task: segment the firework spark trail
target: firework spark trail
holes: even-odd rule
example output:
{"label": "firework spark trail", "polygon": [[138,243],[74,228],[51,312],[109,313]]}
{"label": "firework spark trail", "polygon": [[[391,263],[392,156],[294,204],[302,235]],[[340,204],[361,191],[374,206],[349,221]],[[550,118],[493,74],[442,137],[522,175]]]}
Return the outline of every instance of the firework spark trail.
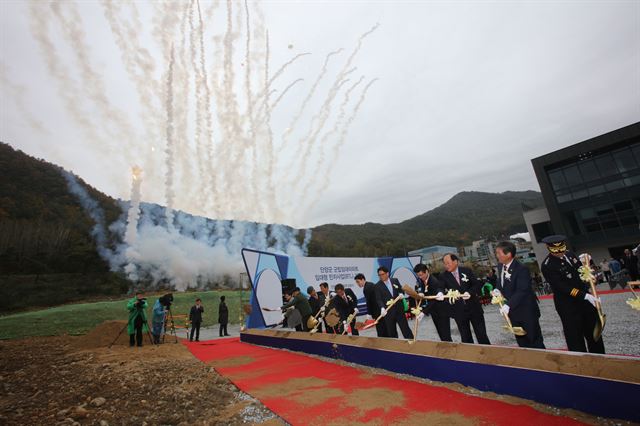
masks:
{"label": "firework spark trail", "polygon": [[127,245],[132,246],[134,245],[137,239],[137,227],[140,214],[141,189],[142,177],[142,170],[137,166],[132,166],[132,182],[130,204],[127,216],[126,230],[124,236],[124,241]]}
{"label": "firework spark trail", "polygon": [[49,74],[52,75],[57,84],[58,93],[68,111],[78,124],[86,139],[95,142],[94,145],[100,150],[102,155],[106,155],[105,142],[83,110],[81,103],[75,94],[81,92],[70,76],[71,74],[70,70],[61,63],[56,53],[56,49],[49,36],[49,22],[48,15],[41,5],[35,2],[29,3],[30,9],[30,23],[31,31],[40,48],[40,50],[46,64]]}
{"label": "firework spark trail", "polygon": [[271,88],[273,84],[278,78],[279,76],[283,74],[286,69],[300,58],[307,56],[312,54],[307,52],[295,55],[294,57],[281,66],[273,76],[274,77],[269,78],[262,91],[258,93],[254,101],[256,105],[260,102],[264,103],[264,96],[268,97],[271,92]]}
{"label": "firework spark trail", "polygon": [[[135,86],[142,106],[141,117],[151,140],[155,140],[157,134],[156,129],[158,125],[157,117],[161,114],[155,102],[160,87],[153,76],[155,69],[155,63],[149,51],[141,46],[139,39],[140,24],[130,24],[118,17],[119,3],[108,0],[102,0],[104,14],[114,37],[115,42],[121,53],[121,58],[129,77]],[[130,3],[133,17],[137,16],[137,10],[134,3]]]}
{"label": "firework spark trail", "polygon": [[282,99],[292,87],[298,83],[302,82],[305,80],[301,78],[298,78],[291,83],[287,86],[270,106],[271,110],[275,109],[276,107]]}
{"label": "firework spark trail", "polygon": [[[299,163],[296,174],[292,174],[292,179],[289,180],[289,185],[295,185],[300,183],[303,177],[305,171],[309,171],[307,164],[311,155],[312,151],[316,147],[315,141],[329,119],[331,112],[331,106],[336,97],[337,97],[342,86],[348,82],[347,76],[356,70],[355,68],[340,74],[341,79],[336,81],[328,93],[319,111],[313,118],[306,137],[302,138],[299,143],[294,156],[291,159],[289,170],[294,170],[295,162]],[[291,207],[295,201],[293,197],[289,197],[289,202]]]}
{"label": "firework spark trail", "polygon": [[[245,33],[246,31],[245,56],[244,62],[245,68],[245,93],[247,108],[246,117],[247,115],[249,123],[248,128],[248,138],[251,143],[251,153],[252,167],[246,177],[254,183],[250,187],[252,191],[252,199],[257,200],[260,193],[260,189],[258,171],[259,167],[258,152],[258,148],[256,143],[257,135],[253,107],[255,101],[253,97],[251,81],[251,25],[250,21],[251,17],[247,0],[244,1],[245,11]],[[262,203],[255,203],[258,216],[263,217],[264,213],[264,209]]]}
{"label": "firework spark trail", "polygon": [[194,203],[198,211],[205,211],[200,197],[196,196],[197,185],[195,184],[191,160],[195,154],[192,146],[189,142],[189,131],[188,120],[190,108],[189,101],[190,78],[189,73],[189,65],[186,56],[187,52],[186,29],[190,4],[184,1],[183,6],[180,28],[180,42],[177,56],[179,60],[175,60],[174,81],[182,83],[180,84],[174,84],[174,108],[176,144],[176,160],[180,165],[180,176],[181,188],[180,195],[184,203],[177,203],[183,205],[185,204]]}
{"label": "firework spark trail", "polygon": [[202,113],[205,119],[205,139],[203,146],[205,149],[205,156],[207,176],[205,181],[207,198],[206,203],[208,210],[215,216],[219,216],[219,210],[214,202],[219,197],[215,190],[215,168],[213,162],[215,155],[215,146],[213,136],[213,128],[211,108],[211,94],[208,81],[204,43],[204,25],[200,5],[200,1],[196,0],[197,10],[198,10],[199,32],[200,62],[201,69],[200,74],[201,82],[204,88],[204,97],[201,105],[203,109]]}
{"label": "firework spark trail", "polygon": [[[198,35],[195,26],[194,19],[194,6],[195,0],[191,0],[189,8],[189,24],[190,30],[189,42],[190,60],[194,78],[195,98],[196,102],[195,109],[195,131],[194,135],[197,160],[198,180],[200,183],[208,181],[206,162],[206,148],[203,139],[203,120],[204,122],[203,111],[204,113],[202,90],[202,78],[197,60],[196,36]],[[208,184],[204,186],[205,202],[202,203],[202,209],[206,208],[207,200],[211,200],[211,194],[207,193]]]}
{"label": "firework spark trail", "polygon": [[[51,135],[51,133],[40,120],[36,118],[26,106],[25,99],[27,91],[26,87],[18,84],[14,84],[8,77],[5,64],[0,63],[0,86],[4,92],[10,92],[8,95],[5,93],[6,99],[12,99],[18,111],[21,118],[25,120],[26,124],[31,128],[37,131],[43,135]],[[56,151],[55,156],[55,162],[62,162]]]}
{"label": "firework spark trail", "polygon": [[[330,114],[330,107],[338,93],[340,87],[344,82],[348,75],[356,69],[350,68],[353,60],[359,52],[364,39],[378,28],[379,24],[375,24],[371,29],[360,36],[356,45],[343,67],[336,77],[323,104],[319,113],[313,118],[308,136],[300,140],[294,159],[300,158],[298,171],[295,175],[295,179],[290,183],[294,184],[300,181],[301,175],[308,169],[309,155],[314,147],[318,135],[324,126]],[[318,123],[313,131],[314,122]],[[300,154],[304,146],[304,154]]]}
{"label": "firework spark trail", "polygon": [[[331,159],[326,164],[331,165],[339,155],[340,148],[345,144],[348,131],[355,119],[365,99],[366,95],[370,88],[377,80],[377,78],[372,80],[366,85],[361,93],[359,98],[350,115],[347,119],[341,130],[337,143],[333,146]],[[308,206],[306,210],[309,212],[313,209],[320,199],[320,194],[329,186],[330,176],[327,165],[327,170],[323,173],[319,173],[322,180],[319,181],[318,189],[315,193],[315,197]]]}
{"label": "firework spark trail", "polygon": [[166,175],[165,182],[166,212],[167,224],[169,229],[173,229],[173,214],[175,190],[174,189],[174,154],[175,150],[174,141],[174,125],[173,96],[173,87],[174,53],[174,49],[172,48],[167,76],[166,89],[166,140],[165,155]]}
{"label": "firework spark trail", "polygon": [[[102,119],[102,123],[111,122],[112,126],[106,126],[105,130],[109,136],[108,140],[122,142],[119,146],[110,148],[116,152],[124,152],[126,158],[130,160],[139,156],[138,152],[131,152],[132,143],[130,143],[131,138],[136,138],[136,131],[123,112],[114,107],[106,96],[105,84],[99,73],[92,67],[89,55],[89,48],[86,44],[86,35],[81,26],[81,17],[74,2],[67,2],[63,3],[52,3],[52,10],[58,21],[65,37],[71,47],[81,74],[84,91],[89,99],[97,106]],[[67,18],[61,10],[63,4],[71,16]]]}
{"label": "firework spark trail", "polygon": [[158,95],[161,91],[161,87],[154,75],[156,67],[155,62],[151,54],[141,43],[140,31],[142,27],[139,21],[137,8],[133,2],[129,4],[132,23],[122,17],[121,4],[110,0],[102,0],[103,12],[120,53],[120,57],[126,72],[135,88],[140,104],[139,118],[145,132],[145,137],[140,140],[146,146],[145,170],[148,181],[152,182],[159,178],[161,173],[155,157],[155,141],[160,140],[161,136],[160,130],[163,125],[161,118],[160,99]]}
{"label": "firework spark trail", "polygon": [[308,93],[294,117],[283,135],[281,144],[278,149],[277,155],[280,155],[287,145],[288,139],[291,134],[296,127],[298,122],[301,118],[308,104],[312,98],[320,82],[326,74],[328,69],[328,64],[331,57],[338,54],[345,49],[341,48],[326,55],[326,57],[321,70]]}
{"label": "firework spark trail", "polygon": [[250,207],[247,198],[242,196],[243,185],[245,181],[242,161],[247,149],[240,120],[241,118],[235,92],[235,75],[233,67],[233,56],[234,52],[233,13],[232,0],[227,0],[227,27],[223,42],[223,66],[224,70],[223,77],[222,100],[220,121],[223,134],[219,158],[229,160],[218,162],[222,165],[224,180],[224,187],[228,191],[221,191],[220,195],[225,199],[224,206],[227,217],[240,213],[242,218],[246,217]]}
{"label": "firework spark trail", "polygon": [[268,29],[266,33],[265,52],[264,88],[265,94],[264,99],[265,119],[264,121],[267,134],[265,142],[266,162],[267,166],[265,171],[266,175],[266,188],[265,197],[269,202],[266,218],[268,222],[275,222],[279,223],[282,219],[276,196],[276,192],[273,182],[273,173],[275,162],[273,148],[273,134],[271,126],[271,109],[269,104],[270,98],[269,86],[271,81],[269,77],[269,69],[270,53],[269,36]]}
{"label": "firework spark trail", "polygon": [[302,194],[308,194],[313,184],[318,182],[316,180],[320,176],[328,177],[329,171],[321,172],[324,168],[325,159],[325,149],[323,149],[326,145],[330,137],[337,134],[343,124],[346,114],[346,108],[350,100],[350,95],[361,83],[365,79],[362,75],[359,80],[350,86],[345,92],[343,101],[340,106],[339,111],[332,128],[323,135],[320,141],[319,146],[322,148],[317,151],[319,156],[315,167],[316,173],[309,177],[302,191]]}

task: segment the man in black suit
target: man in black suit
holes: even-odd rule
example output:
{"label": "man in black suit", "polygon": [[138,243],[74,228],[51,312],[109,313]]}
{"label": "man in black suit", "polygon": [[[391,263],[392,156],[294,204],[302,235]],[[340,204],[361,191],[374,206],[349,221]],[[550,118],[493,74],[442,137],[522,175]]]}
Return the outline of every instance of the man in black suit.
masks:
{"label": "man in black suit", "polygon": [[487,335],[482,306],[479,300],[479,295],[481,290],[482,284],[474,275],[470,269],[459,266],[459,261],[457,255],[449,253],[444,256],[442,260],[446,271],[441,274],[440,277],[445,289],[457,290],[463,295],[462,300],[457,300],[454,304],[452,309],[453,316],[461,336],[462,343],[474,343],[471,331],[472,325],[478,343],[490,345],[490,341]]}
{"label": "man in black suit", "polygon": [[439,300],[423,300],[422,313],[426,315],[429,314],[433,321],[441,341],[445,341],[452,342],[450,324],[450,303],[444,302],[443,285],[435,277],[431,276],[427,266],[423,264],[419,264],[414,267],[414,272],[418,276],[418,280],[415,289],[418,293],[427,296],[438,296]]}
{"label": "man in black suit", "polygon": [[[319,296],[313,286],[308,286],[307,290],[308,298],[311,309],[311,315],[316,317],[322,307]],[[322,324],[320,323],[317,328],[318,333],[322,333]]]}
{"label": "man in black suit", "polygon": [[[324,307],[327,299],[331,299],[331,294],[329,290],[329,286],[327,282],[323,282],[319,284],[320,288],[320,293],[319,291],[318,296],[321,308]],[[324,318],[322,321],[324,324],[326,332],[333,334],[334,332],[333,327],[329,327],[329,326]],[[324,314],[325,315],[333,308],[331,300],[328,305],[325,307]]]}
{"label": "man in black suit", "polygon": [[526,332],[525,336],[515,336],[519,346],[533,348],[545,349],[543,338],[539,322],[540,312],[534,291],[531,285],[531,279],[529,269],[515,260],[516,248],[514,244],[508,241],[502,241],[496,247],[496,256],[499,262],[496,286],[491,295],[496,296],[504,295],[506,302],[500,310],[501,314],[508,315],[512,325],[522,327]]}
{"label": "man in black suit", "polygon": [[338,283],[335,287],[336,296],[333,300],[333,304],[340,317],[339,333],[342,333],[346,328],[350,326],[352,335],[359,335],[359,333],[355,326],[355,316],[349,325],[346,322],[347,318],[354,313],[357,315],[358,311],[357,306],[357,299],[353,291],[349,288],[345,289],[344,284]]}
{"label": "man in black suit", "polygon": [[625,267],[630,277],[631,281],[635,281],[638,280],[639,275],[638,262],[638,258],[628,249],[624,249],[624,256],[622,259]]}
{"label": "man in black suit", "polygon": [[[361,273],[358,273],[354,278],[356,283],[363,291],[367,308],[367,312],[374,320],[377,319],[380,314],[380,309],[376,301],[375,284],[366,280],[365,276]],[[381,321],[376,324],[377,337],[387,337],[384,321]]]}
{"label": "man in black suit", "polygon": [[395,278],[390,278],[389,271],[386,267],[382,266],[378,268],[379,281],[375,285],[376,303],[380,309],[380,313],[384,318],[387,336],[397,338],[398,335],[396,326],[399,326],[405,339],[413,339],[414,335],[409,326],[406,318],[404,312],[402,301],[397,302],[394,306],[387,310],[387,302],[399,296],[404,294],[399,281]]}

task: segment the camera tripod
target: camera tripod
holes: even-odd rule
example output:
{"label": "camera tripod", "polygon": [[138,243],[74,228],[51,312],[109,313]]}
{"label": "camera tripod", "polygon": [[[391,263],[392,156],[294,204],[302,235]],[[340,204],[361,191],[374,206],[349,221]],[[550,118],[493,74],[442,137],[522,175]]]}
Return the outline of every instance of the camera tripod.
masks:
{"label": "camera tripod", "polygon": [[174,343],[178,343],[178,339],[176,331],[174,319],[170,307],[168,307],[165,313],[164,324],[164,332],[162,336],[162,343],[164,343],[166,335],[167,335],[167,327],[170,327],[170,333],[168,333],[173,335],[175,339]]}
{"label": "camera tripod", "polygon": [[[123,328],[120,331],[116,337],[111,343],[108,347],[109,349],[114,345],[121,335],[128,327],[128,321]],[[155,343],[150,331],[151,329],[148,319],[146,320],[147,328],[147,335],[151,344],[154,345]]]}

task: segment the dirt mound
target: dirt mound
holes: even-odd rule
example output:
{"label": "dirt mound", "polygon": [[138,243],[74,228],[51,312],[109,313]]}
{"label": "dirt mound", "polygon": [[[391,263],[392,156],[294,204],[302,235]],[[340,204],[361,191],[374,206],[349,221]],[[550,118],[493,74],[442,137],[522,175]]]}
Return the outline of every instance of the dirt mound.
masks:
{"label": "dirt mound", "polygon": [[[128,340],[119,340],[119,344],[106,349],[125,324],[123,321],[107,321],[85,336],[79,337],[63,336],[0,341],[0,425],[44,425],[65,424],[88,425],[155,424],[172,425],[238,425],[273,419],[272,423],[283,424],[257,401],[243,393],[211,367],[195,359],[184,344],[145,345],[141,348],[128,348]],[[122,338],[129,339],[125,331]],[[103,346],[91,349],[90,345]]]}
{"label": "dirt mound", "polygon": [[[117,320],[112,320],[110,321],[106,321],[96,327],[87,334],[79,337],[73,343],[76,348],[81,349],[89,349],[107,347],[115,340],[119,333],[121,333],[114,345],[129,345],[129,336],[127,330],[122,330],[127,326],[127,321]],[[144,335],[145,341],[144,343],[148,343],[148,337]]]}

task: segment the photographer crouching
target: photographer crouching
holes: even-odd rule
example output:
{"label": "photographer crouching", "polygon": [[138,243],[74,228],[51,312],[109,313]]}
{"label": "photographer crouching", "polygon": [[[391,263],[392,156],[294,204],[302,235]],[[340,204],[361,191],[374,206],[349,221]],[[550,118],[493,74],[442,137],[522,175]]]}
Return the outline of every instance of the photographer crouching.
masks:
{"label": "photographer crouching", "polygon": [[136,292],[136,296],[128,301],[127,308],[129,312],[128,328],[128,332],[130,339],[130,347],[134,347],[134,341],[139,348],[142,346],[143,338],[143,332],[148,332],[147,320],[146,313],[147,303],[146,299],[141,292]]}

